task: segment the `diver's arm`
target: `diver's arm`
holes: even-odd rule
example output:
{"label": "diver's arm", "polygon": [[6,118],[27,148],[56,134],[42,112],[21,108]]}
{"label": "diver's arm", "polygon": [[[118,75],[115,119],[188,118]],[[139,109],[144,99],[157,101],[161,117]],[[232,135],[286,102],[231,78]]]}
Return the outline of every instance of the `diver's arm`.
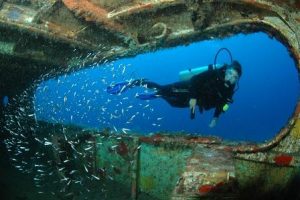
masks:
{"label": "diver's arm", "polygon": [[195,110],[197,102],[197,99],[193,98],[191,98],[189,102],[189,107],[191,111],[190,118],[193,119],[195,118]]}
{"label": "diver's arm", "polygon": [[214,117],[213,118],[210,123],[209,126],[211,128],[215,127],[217,123],[218,118]]}
{"label": "diver's arm", "polygon": [[222,113],[227,111],[229,107],[229,102],[227,103],[225,103],[217,106],[214,112],[214,115],[212,120],[209,126],[210,128],[211,126],[211,128],[215,126],[220,115]]}
{"label": "diver's arm", "polygon": [[199,75],[194,76],[190,81],[189,90],[189,94],[190,98],[189,102],[190,114],[190,118],[193,119],[195,118],[195,111],[197,103],[197,98],[199,94],[199,90],[200,90],[199,86],[201,86],[202,77],[200,73],[200,78]]}
{"label": "diver's arm", "polygon": [[227,92],[222,95],[223,96],[222,103],[218,103],[220,104],[216,105],[216,108],[214,112],[214,116],[209,126],[209,127],[213,128],[212,127],[216,126],[217,121],[221,113],[226,112],[228,110],[230,102],[231,103],[233,103],[233,99],[232,99],[234,92],[234,88],[233,86],[231,90]]}
{"label": "diver's arm", "polygon": [[212,128],[216,126],[218,119],[220,115],[223,111],[221,106],[217,106],[214,112],[214,115],[209,125],[210,128]]}

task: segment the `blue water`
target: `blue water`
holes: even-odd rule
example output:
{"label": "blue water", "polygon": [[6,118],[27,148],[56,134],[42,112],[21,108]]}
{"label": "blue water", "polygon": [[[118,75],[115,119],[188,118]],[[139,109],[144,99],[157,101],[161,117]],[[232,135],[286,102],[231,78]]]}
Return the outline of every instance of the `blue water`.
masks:
{"label": "blue water", "polygon": [[2,99],[2,106],[5,107],[8,105],[9,101],[9,100],[8,96],[4,96]]}
{"label": "blue water", "polygon": [[[299,81],[297,69],[287,50],[282,44],[263,33],[256,33],[249,35],[238,35],[222,40],[205,41],[160,51],[139,55],[133,58],[122,59],[98,66],[92,66],[88,69],[82,70],[73,74],[44,82],[37,88],[35,104],[38,119],[59,123],[73,124],[101,129],[108,127],[114,132],[150,134],[162,131],[174,132],[178,131],[198,135],[215,135],[225,139],[262,142],[275,136],[293,114],[299,95]],[[239,83],[239,88],[234,96],[234,102],[226,113],[222,114],[216,127],[212,128],[207,127],[213,115],[213,110],[200,114],[197,109],[195,121],[189,118],[190,112],[188,108],[174,108],[161,99],[145,101],[134,98],[137,92],[145,92],[145,88],[135,88],[125,92],[121,95],[111,95],[106,93],[106,87],[113,83],[136,78],[146,78],[161,84],[166,84],[178,81],[178,72],[185,69],[211,64],[217,51],[223,47],[229,48],[234,59],[239,61],[243,67],[243,74]],[[222,51],[218,58],[218,63],[229,63],[229,55]]]}

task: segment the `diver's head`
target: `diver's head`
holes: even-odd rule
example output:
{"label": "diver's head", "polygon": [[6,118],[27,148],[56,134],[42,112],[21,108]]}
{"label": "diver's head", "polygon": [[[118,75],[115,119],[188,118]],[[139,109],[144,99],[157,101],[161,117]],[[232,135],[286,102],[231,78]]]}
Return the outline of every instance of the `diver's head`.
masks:
{"label": "diver's head", "polygon": [[230,84],[233,85],[236,83],[237,83],[238,79],[241,77],[242,73],[242,69],[240,63],[238,61],[234,61],[230,64],[232,65],[228,65],[225,72],[225,82]]}

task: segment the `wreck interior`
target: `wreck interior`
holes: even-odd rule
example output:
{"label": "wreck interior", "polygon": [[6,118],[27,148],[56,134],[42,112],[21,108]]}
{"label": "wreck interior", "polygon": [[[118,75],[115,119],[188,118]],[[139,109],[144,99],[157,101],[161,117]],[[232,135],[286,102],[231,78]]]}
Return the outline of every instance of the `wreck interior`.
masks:
{"label": "wreck interior", "polygon": [[[43,82],[38,86],[35,95],[35,112],[38,120],[64,124],[73,124],[88,128],[103,129],[107,127],[113,127],[112,132],[124,131],[128,130],[136,134],[147,135],[164,130],[185,134],[204,135],[213,135],[226,140],[256,142],[263,142],[274,137],[292,114],[298,99],[299,83],[297,72],[293,59],[289,55],[287,50],[282,44],[262,33],[246,35],[242,34],[221,40],[212,40],[199,42],[189,45],[152,52],[129,58],[121,59],[101,65],[96,65],[69,75],[65,75]],[[116,83],[120,83],[134,79],[143,78],[163,84],[178,81],[180,72],[194,67],[208,65],[205,63],[212,63],[220,46],[231,47],[229,52],[220,51],[217,58],[217,63],[230,62],[230,55],[243,64],[243,75],[236,88],[234,103],[225,115],[221,117],[216,127],[212,128],[208,126],[214,110],[198,113],[195,120],[190,120],[188,109],[174,108],[162,99],[156,98],[152,100],[141,100],[135,97],[138,94],[152,94],[153,90],[141,87],[137,87],[125,90],[117,96],[107,93],[107,87]],[[174,56],[180,56],[180,60],[174,61]]]}
{"label": "wreck interior", "polygon": [[[108,199],[219,199],[247,199],[255,191],[259,198],[299,198],[300,194],[295,188],[299,182],[300,123],[299,119],[300,105],[298,101],[288,121],[273,138],[261,143],[226,142],[212,136],[197,137],[193,135],[171,134],[160,132],[150,135],[127,134],[121,131],[117,134],[111,134],[112,127],[105,127],[102,131],[37,120],[34,105],[35,92],[39,84],[51,79],[80,70],[145,53],[217,38],[226,38],[233,35],[263,32],[281,42],[288,50],[298,71],[300,66],[300,5],[298,1],[290,0],[267,1],[263,0],[218,1],[214,0],[146,0],[131,0],[127,1],[113,0],[0,0],[0,93],[1,99],[9,98],[7,106],[1,105],[1,152],[5,152],[1,162],[5,166],[12,166],[18,171],[26,175],[35,187],[35,193],[29,194],[24,191],[18,194],[18,188],[11,189],[18,179],[6,180],[1,181],[1,195],[8,199],[24,198],[49,199],[84,199],[83,195],[90,199],[102,197]],[[5,178],[12,173],[11,169],[1,173]],[[8,195],[6,190],[16,192],[13,197]]]}

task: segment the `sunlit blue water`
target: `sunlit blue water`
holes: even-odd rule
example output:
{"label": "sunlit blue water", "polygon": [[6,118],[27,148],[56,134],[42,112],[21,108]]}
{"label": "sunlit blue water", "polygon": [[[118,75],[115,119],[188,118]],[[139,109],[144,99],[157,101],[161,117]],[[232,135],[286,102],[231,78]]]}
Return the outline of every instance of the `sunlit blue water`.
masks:
{"label": "sunlit blue water", "polygon": [[[270,139],[284,126],[293,112],[299,96],[299,82],[297,70],[285,47],[277,41],[262,33],[247,35],[238,35],[228,39],[199,42],[191,45],[140,55],[133,58],[123,59],[100,66],[94,66],[88,69],[54,80],[50,80],[41,84],[36,93],[36,110],[38,119],[69,124],[74,124],[102,129],[108,127],[113,131],[128,132],[147,134],[163,131],[183,131],[187,133],[202,135],[216,135],[225,139],[238,140],[263,141]],[[229,48],[234,59],[239,61],[243,67],[243,74],[239,84],[239,88],[234,97],[234,102],[226,113],[222,114],[215,129],[207,127],[213,115],[213,110],[201,114],[197,111],[195,121],[189,118],[190,112],[188,108],[174,108],[161,99],[157,99],[149,101],[143,101],[135,98],[136,92],[144,92],[145,88],[135,88],[120,95],[111,95],[106,93],[106,88],[109,84],[136,78],[146,78],[161,84],[166,84],[178,81],[178,74],[180,70],[211,64],[217,51],[223,47]],[[224,51],[218,58],[218,63],[230,62],[228,55]]]}

